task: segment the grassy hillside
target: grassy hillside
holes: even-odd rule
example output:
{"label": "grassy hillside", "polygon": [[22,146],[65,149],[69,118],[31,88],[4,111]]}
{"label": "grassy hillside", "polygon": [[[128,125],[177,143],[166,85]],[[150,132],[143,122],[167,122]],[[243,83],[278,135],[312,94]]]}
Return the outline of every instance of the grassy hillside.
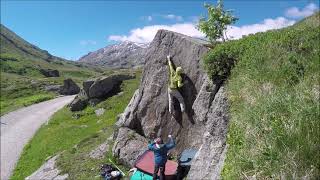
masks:
{"label": "grassy hillside", "polygon": [[[0,100],[1,115],[16,109],[20,107],[29,105],[34,103],[53,98],[55,94],[44,91],[44,86],[52,84],[61,84],[65,78],[71,78],[79,83],[84,79],[100,74],[102,71],[99,69],[83,65],[75,62],[69,61],[56,57],[41,49],[27,42],[5,27],[6,26],[1,25],[0,30],[0,58],[1,88],[1,102]],[[61,77],[53,78],[46,78],[40,73],[39,69],[58,69]]]}
{"label": "grassy hillside", "polygon": [[[69,179],[95,179],[95,176],[99,175],[99,167],[104,163],[108,163],[108,158],[112,158],[110,154],[101,160],[92,159],[88,157],[90,151],[106,140],[113,132],[113,128],[117,115],[123,112],[130,100],[134,92],[138,87],[140,82],[141,72],[137,72],[135,79],[123,81],[121,88],[122,93],[112,97],[94,107],[89,106],[85,110],[78,112],[71,112],[67,107],[55,113],[47,125],[43,125],[38,131],[31,141],[25,147],[11,179],[23,179],[39,168],[43,164],[47,157],[52,156],[60,152],[62,152],[61,158],[58,160],[59,168],[65,172],[69,172]],[[98,117],[94,111],[99,108],[103,108],[106,110],[104,114]],[[80,119],[73,118],[78,115]],[[110,149],[112,146],[112,142],[110,142]]]}
{"label": "grassy hillside", "polygon": [[205,57],[206,68],[211,76],[228,79],[226,83],[228,96],[230,103],[230,113],[231,117],[228,134],[228,141],[229,146],[222,176],[226,179],[246,179],[253,176],[259,179],[300,179],[304,177],[315,179],[320,176],[320,125],[319,121],[320,113],[319,109],[320,51],[319,45],[320,39],[320,14],[318,13],[288,28],[260,33],[237,40],[224,43],[217,46]]}

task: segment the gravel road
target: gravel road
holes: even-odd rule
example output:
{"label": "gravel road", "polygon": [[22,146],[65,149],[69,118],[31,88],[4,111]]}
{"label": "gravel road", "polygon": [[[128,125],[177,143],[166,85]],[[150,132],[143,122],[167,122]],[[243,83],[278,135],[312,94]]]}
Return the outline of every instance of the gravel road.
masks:
{"label": "gravel road", "polygon": [[0,162],[1,170],[1,180],[7,180],[11,175],[23,149],[26,144],[30,140],[41,125],[49,120],[52,115],[57,111],[73,100],[75,96],[64,96],[58,98],[36,104],[11,112],[1,117],[0,116],[1,138],[1,164]]}

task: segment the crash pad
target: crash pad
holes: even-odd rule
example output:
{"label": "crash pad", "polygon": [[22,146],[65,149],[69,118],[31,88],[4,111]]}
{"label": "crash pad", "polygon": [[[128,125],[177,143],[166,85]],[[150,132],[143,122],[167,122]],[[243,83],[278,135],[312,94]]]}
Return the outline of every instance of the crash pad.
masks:
{"label": "crash pad", "polygon": [[130,180],[152,180],[153,178],[152,176],[144,173],[138,170],[136,171],[135,172],[130,178]]}
{"label": "crash pad", "polygon": [[197,150],[195,149],[185,149],[181,154],[179,160],[180,167],[181,166],[191,166],[191,161],[194,157],[197,152]]}
{"label": "crash pad", "polygon": [[[135,163],[135,165],[134,165],[138,170],[148,174],[151,175],[153,174],[154,169],[155,165],[154,160],[154,154],[152,151],[148,150],[147,150],[140,156],[139,157]],[[165,173],[166,177],[169,176],[175,176],[177,172],[177,169],[178,165],[176,162],[169,160],[168,160],[165,167]],[[157,174],[160,175],[160,172]]]}

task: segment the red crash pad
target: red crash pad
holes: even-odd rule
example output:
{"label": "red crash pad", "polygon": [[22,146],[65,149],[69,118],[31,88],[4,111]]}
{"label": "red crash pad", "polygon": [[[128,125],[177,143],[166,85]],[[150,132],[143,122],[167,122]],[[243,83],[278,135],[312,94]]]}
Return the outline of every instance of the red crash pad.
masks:
{"label": "red crash pad", "polygon": [[[145,173],[152,175],[154,170],[155,163],[154,162],[154,154],[152,151],[148,150],[142,154],[135,163],[135,165],[134,166],[139,170]],[[175,176],[177,171],[178,164],[176,162],[169,160],[168,160],[165,167],[165,175],[168,176]],[[160,175],[160,172],[158,172],[158,175]]]}

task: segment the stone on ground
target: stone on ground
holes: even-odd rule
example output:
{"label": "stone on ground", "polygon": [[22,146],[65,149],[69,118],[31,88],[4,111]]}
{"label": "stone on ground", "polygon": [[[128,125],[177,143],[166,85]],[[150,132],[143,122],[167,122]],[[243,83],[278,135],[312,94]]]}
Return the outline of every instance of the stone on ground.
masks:
{"label": "stone on ground", "polygon": [[56,160],[59,156],[60,155],[56,155],[43,164],[40,168],[31,175],[24,179],[27,180],[64,180],[68,179],[68,174],[60,175],[60,171],[61,172],[56,166]]}

